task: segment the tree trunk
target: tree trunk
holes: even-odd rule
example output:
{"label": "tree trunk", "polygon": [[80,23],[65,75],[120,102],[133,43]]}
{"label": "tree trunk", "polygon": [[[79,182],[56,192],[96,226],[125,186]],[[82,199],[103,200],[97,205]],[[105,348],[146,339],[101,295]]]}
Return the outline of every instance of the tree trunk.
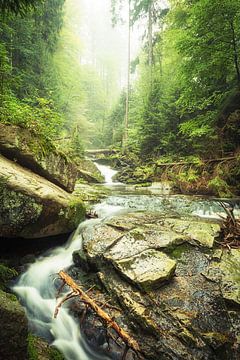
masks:
{"label": "tree trunk", "polygon": [[230,23],[232,34],[232,42],[234,54],[234,61],[237,77],[238,84],[240,85],[240,70],[239,61],[237,45],[236,35],[235,33],[234,22],[233,19]]}
{"label": "tree trunk", "polygon": [[152,9],[153,5],[152,0],[149,1],[148,12],[148,63],[151,70],[153,63],[153,38],[152,40],[153,34],[153,30],[152,28],[153,24],[152,13]]}
{"label": "tree trunk", "polygon": [[124,125],[123,142],[122,140],[123,148],[124,149],[126,149],[128,141],[128,136],[129,116],[129,104],[130,84],[130,68],[131,48],[131,0],[128,0],[128,51],[127,70],[127,80],[126,99],[125,118]]}

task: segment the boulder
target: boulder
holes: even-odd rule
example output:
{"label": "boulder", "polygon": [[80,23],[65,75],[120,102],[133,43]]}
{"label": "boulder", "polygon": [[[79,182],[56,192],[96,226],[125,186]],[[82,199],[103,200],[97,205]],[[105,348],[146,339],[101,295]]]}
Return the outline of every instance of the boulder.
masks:
{"label": "boulder", "polygon": [[174,360],[182,359],[195,360],[216,360],[225,359],[238,360],[240,353],[240,345],[239,332],[240,326],[239,303],[239,268],[240,254],[238,249],[226,250],[215,249],[217,245],[214,241],[219,235],[219,224],[196,219],[163,218],[160,214],[137,212],[117,216],[85,229],[83,233],[83,249],[73,255],[76,266],[81,268],[80,272],[92,270],[97,271],[98,277],[106,292],[106,298],[111,297],[122,310],[120,321],[137,340],[146,359],[157,360],[161,359]]}
{"label": "boulder", "polygon": [[69,160],[64,154],[57,150],[51,142],[26,129],[17,126],[0,124],[0,153],[10,159],[16,161],[21,165],[32,170],[34,172],[47,179],[60,187],[69,192],[73,192],[78,175],[78,169],[75,163]]}
{"label": "boulder", "polygon": [[15,237],[36,238],[45,237],[67,233],[73,231],[84,217],[84,207],[80,199],[71,195],[59,187],[40,176],[1,156],[0,157],[0,237]]}

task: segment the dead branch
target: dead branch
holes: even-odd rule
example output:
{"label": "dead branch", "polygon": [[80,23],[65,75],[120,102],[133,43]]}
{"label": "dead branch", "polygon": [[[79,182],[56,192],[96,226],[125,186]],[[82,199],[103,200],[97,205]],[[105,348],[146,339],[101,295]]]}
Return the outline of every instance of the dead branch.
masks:
{"label": "dead branch", "polygon": [[140,348],[137,342],[125,331],[99,306],[97,304],[93,299],[88,296],[86,292],[85,292],[76,284],[72,278],[63,271],[60,271],[58,275],[63,280],[64,284],[68,285],[73,291],[67,295],[57,306],[55,312],[54,317],[56,317],[60,308],[64,302],[73,297],[79,296],[82,302],[83,302],[90,308],[94,311],[96,315],[100,317],[106,324],[108,328],[114,329],[117,334],[123,341],[126,345],[127,348],[131,348],[134,351],[140,356]]}
{"label": "dead branch", "polygon": [[236,219],[234,213],[234,206],[230,206],[228,207],[224,202],[220,201],[219,202],[220,206],[221,205],[225,212],[227,216],[223,221],[221,225],[221,233],[222,239],[221,244],[223,247],[227,247],[230,251],[231,248],[239,248],[240,246],[240,219]]}

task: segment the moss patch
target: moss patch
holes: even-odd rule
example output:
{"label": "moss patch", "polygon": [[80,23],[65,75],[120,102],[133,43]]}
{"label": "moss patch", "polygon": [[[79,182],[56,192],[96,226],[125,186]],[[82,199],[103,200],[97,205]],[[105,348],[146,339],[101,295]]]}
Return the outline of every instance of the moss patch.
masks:
{"label": "moss patch", "polygon": [[[17,274],[16,270],[9,268],[6,266],[2,264],[0,264],[0,289],[4,290],[6,287],[8,282],[12,279],[18,275],[18,272]],[[13,295],[12,295],[13,297],[15,296]]]}

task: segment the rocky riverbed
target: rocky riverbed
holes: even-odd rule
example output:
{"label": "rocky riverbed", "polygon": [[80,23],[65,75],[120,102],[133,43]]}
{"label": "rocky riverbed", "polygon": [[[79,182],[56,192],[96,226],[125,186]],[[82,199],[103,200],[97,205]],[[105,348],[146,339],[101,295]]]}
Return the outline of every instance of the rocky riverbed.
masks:
{"label": "rocky riverbed", "polygon": [[[104,199],[92,208],[92,213],[100,218],[84,222],[67,245],[49,252],[39,259],[31,258],[32,265],[27,270],[15,288],[26,306],[30,321],[31,330],[38,333],[42,331],[47,334],[48,341],[57,345],[67,360],[91,359],[122,359],[125,349],[123,342],[111,339],[117,335],[113,333],[108,337],[109,331],[93,313],[86,311],[79,299],[71,301],[61,310],[64,321],[54,324],[52,318],[56,302],[55,297],[60,285],[52,281],[51,276],[64,268],[90,296],[100,302],[109,315],[139,343],[143,359],[161,360],[160,359],[218,360],[225,359],[236,360],[240,357],[239,342],[240,318],[239,314],[240,302],[240,250],[224,248],[220,245],[220,208],[216,201],[206,198],[166,195],[162,188],[156,189],[138,189],[110,184],[107,191],[89,186],[83,201],[89,205],[100,197]],[[3,289],[1,307],[2,315],[8,314],[10,334],[2,332],[3,343],[9,343],[9,335],[13,343],[17,339],[22,339],[22,359],[32,359],[29,354],[34,351],[34,359],[52,359],[51,350],[46,343],[28,333],[25,315],[17,301]],[[5,345],[0,352],[5,359],[14,359],[14,356]],[[126,356],[127,360],[137,359],[133,352],[129,351]],[[84,185],[78,185],[76,191],[84,194]],[[70,320],[66,312],[69,307],[75,321]],[[81,323],[81,337],[78,329]],[[15,315],[14,302],[17,310]]]}
{"label": "rocky riverbed", "polygon": [[240,249],[222,249],[218,244],[220,228],[218,221],[208,220],[197,218],[181,218],[161,216],[161,214],[146,211],[123,214],[115,216],[100,223],[82,233],[83,248],[73,254],[75,265],[75,277],[79,268],[87,273],[91,272],[95,274],[105,293],[109,295],[121,309],[118,315],[120,321],[138,341],[146,359],[238,359],[240,354],[239,341],[240,318],[239,314],[240,298]]}

